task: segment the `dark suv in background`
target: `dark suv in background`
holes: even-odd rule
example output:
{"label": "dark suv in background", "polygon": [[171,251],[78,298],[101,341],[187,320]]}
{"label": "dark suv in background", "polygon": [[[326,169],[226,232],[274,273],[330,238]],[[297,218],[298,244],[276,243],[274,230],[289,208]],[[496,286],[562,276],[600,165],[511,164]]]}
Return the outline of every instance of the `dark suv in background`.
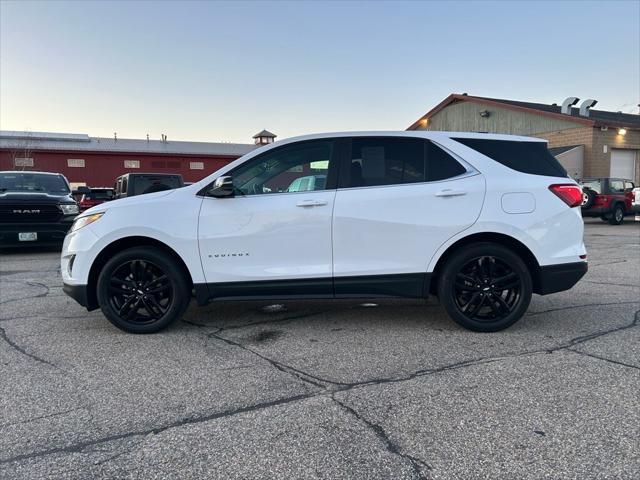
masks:
{"label": "dark suv in background", "polygon": [[180,188],[184,186],[184,182],[182,176],[178,174],[162,174],[140,173],[129,173],[120,176],[116,179],[115,186],[115,199],[130,197],[132,196]]}
{"label": "dark suv in background", "polygon": [[83,211],[87,209],[113,199],[115,195],[115,190],[112,188],[95,188],[91,187],[89,192],[82,195],[79,201],[79,205],[81,210]]}
{"label": "dark suv in background", "polygon": [[631,180],[615,178],[590,178],[579,181],[583,189],[582,217],[598,217],[612,225],[618,225],[623,222],[625,215],[629,215],[633,214],[633,194],[634,184]]}
{"label": "dark suv in background", "polygon": [[3,171],[0,174],[0,248],[12,246],[31,245],[49,246],[62,244],[65,236],[79,211],[78,205],[74,199],[67,179],[62,174],[41,172]]}

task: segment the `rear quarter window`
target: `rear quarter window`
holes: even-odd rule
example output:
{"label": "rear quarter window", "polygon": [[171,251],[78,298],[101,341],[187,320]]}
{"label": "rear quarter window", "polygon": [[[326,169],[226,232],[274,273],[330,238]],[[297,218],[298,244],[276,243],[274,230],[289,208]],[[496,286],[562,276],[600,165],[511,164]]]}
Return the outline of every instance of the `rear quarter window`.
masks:
{"label": "rear quarter window", "polygon": [[494,160],[507,167],[520,172],[535,175],[561,177],[568,177],[566,170],[548,150],[546,142],[531,142],[462,138],[452,138],[456,141]]}

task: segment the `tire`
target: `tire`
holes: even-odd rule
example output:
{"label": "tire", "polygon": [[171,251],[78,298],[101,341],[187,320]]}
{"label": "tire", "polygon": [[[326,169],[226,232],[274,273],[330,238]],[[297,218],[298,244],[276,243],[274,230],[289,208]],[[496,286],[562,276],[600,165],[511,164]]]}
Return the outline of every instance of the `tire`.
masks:
{"label": "tire", "polygon": [[103,313],[110,322],[120,329],[132,333],[154,333],[163,329],[182,316],[190,301],[191,294],[185,272],[172,256],[157,248],[151,247],[134,247],[118,253],[105,264],[99,275],[97,285],[97,298]]}
{"label": "tire", "polygon": [[528,308],[532,294],[532,282],[531,275],[524,261],[513,251],[501,245],[492,243],[478,243],[467,246],[455,252],[447,261],[438,279],[438,295],[441,303],[451,318],[462,327],[478,332],[495,332],[508,328],[521,318]]}
{"label": "tire", "polygon": [[625,213],[624,206],[620,204],[616,204],[613,210],[608,219],[609,225],[619,225],[624,222],[624,217]]}
{"label": "tire", "polygon": [[583,201],[581,206],[586,209],[590,208],[593,204],[595,201],[596,193],[592,190],[588,188],[584,188],[583,191]]}

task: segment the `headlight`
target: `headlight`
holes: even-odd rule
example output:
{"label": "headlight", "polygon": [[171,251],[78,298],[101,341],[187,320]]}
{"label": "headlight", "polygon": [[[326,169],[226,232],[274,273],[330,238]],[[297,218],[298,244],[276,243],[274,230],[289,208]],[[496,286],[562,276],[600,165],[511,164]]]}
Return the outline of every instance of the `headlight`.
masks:
{"label": "headlight", "polygon": [[61,204],[60,206],[62,211],[64,215],[69,215],[78,214],[79,212],[79,208],[77,204]]}
{"label": "headlight", "polygon": [[100,219],[104,214],[104,212],[98,213],[90,215],[77,218],[74,222],[70,230],[70,232],[76,231]]}

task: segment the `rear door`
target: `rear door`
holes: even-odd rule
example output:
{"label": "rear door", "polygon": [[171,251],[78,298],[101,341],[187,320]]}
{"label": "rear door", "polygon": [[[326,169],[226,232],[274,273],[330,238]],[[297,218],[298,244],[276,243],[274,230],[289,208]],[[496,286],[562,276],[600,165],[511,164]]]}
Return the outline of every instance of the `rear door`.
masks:
{"label": "rear door", "polygon": [[336,196],[333,221],[334,287],[337,296],[377,294],[407,296],[422,296],[424,292],[424,280],[428,262],[437,249],[450,238],[474,223],[480,212],[484,196],[485,186],[483,177],[439,146],[423,139],[406,137],[356,137],[351,140],[349,151],[340,172],[339,186]]}

